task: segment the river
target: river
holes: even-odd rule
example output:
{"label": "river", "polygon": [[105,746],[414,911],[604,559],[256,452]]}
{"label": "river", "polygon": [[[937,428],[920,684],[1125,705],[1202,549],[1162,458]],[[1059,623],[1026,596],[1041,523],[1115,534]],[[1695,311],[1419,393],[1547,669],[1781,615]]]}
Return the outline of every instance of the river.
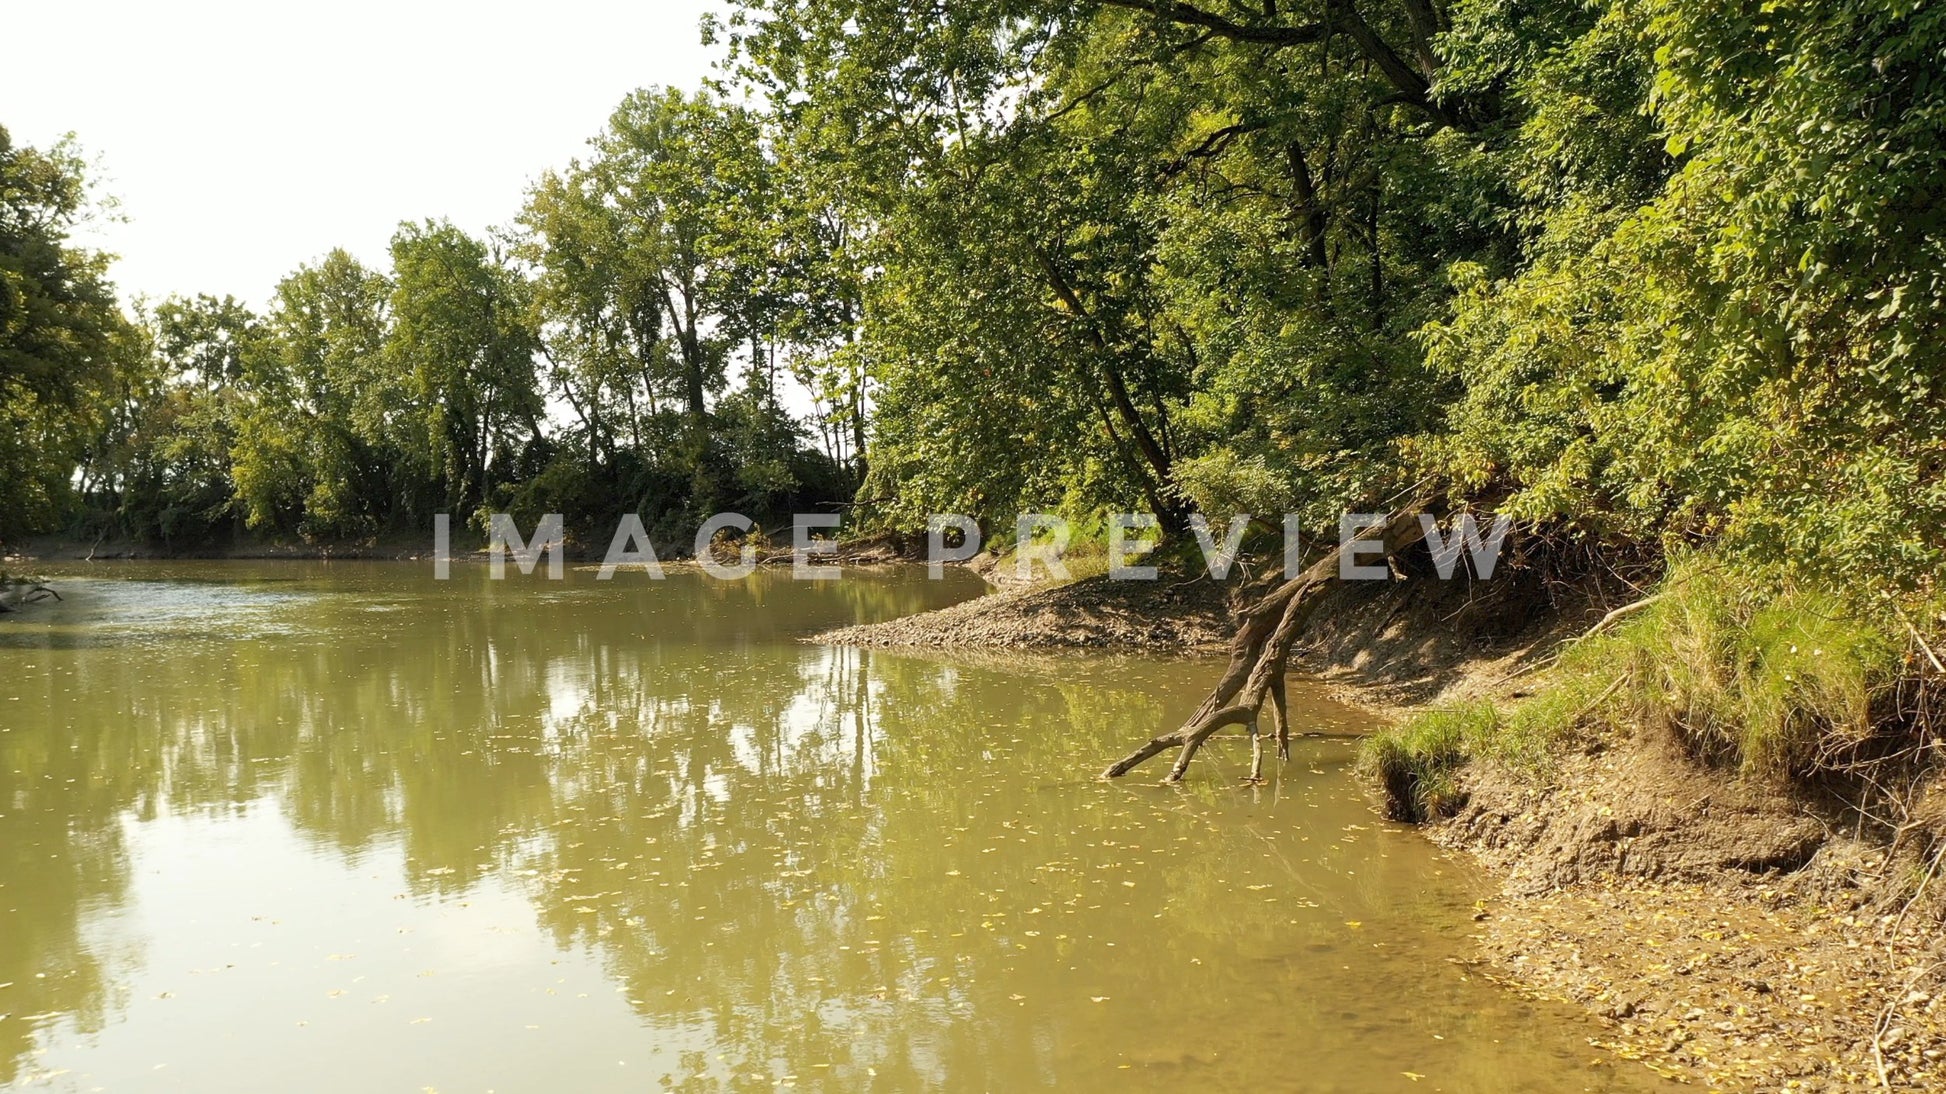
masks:
{"label": "river", "polygon": [[1058,1090],[1557,1091],[1647,1089],[1649,1073],[1603,1060],[1583,1019],[1484,982],[1462,962],[1484,880],[1410,831],[1382,821],[1350,769],[1365,715],[1297,685],[1295,759],[1262,789],[1238,789],[1247,750],[1218,743],[1181,789],[1096,781],[1103,763],[1194,709],[1218,664],[1142,657],[907,656],[805,644],[806,633],[938,607],[978,591],[969,575],[931,583],[919,567],[806,584],[767,572],[734,584],[695,576],[491,580],[464,564],[444,583],[415,563],[100,563],[49,571],[65,601],[0,618],[0,1085],[72,1091]]}

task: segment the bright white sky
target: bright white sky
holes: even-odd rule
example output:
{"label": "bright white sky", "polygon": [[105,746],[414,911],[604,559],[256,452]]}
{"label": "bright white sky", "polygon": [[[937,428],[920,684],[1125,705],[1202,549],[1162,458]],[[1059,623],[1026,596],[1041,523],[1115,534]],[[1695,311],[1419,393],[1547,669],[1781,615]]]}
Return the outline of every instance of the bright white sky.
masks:
{"label": "bright white sky", "polygon": [[472,232],[512,220],[531,178],[578,155],[626,93],[645,84],[697,87],[717,55],[700,43],[699,21],[710,0],[553,0],[545,4],[348,0],[330,3],[64,0],[58,3],[0,3],[0,121],[19,143],[43,145],[72,130],[104,171],[107,191],[121,199],[127,223],[106,225],[83,241],[121,255],[114,274],[124,299],[204,292],[262,306],[283,274],[339,245],[380,267],[399,221],[444,216]]}

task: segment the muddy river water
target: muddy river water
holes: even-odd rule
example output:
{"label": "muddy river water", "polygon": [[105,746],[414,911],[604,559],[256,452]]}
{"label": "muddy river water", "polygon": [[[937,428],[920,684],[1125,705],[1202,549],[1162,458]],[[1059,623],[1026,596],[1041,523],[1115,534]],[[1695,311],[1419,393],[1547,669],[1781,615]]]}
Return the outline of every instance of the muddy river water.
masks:
{"label": "muddy river water", "polygon": [[806,633],[935,607],[978,591],[972,577],[894,570],[812,585],[767,572],[734,584],[696,576],[488,580],[483,567],[459,566],[445,583],[415,563],[99,563],[50,571],[66,600],[0,619],[0,1086],[77,1091],[1077,1090],[1556,1091],[1647,1089],[1652,1076],[1603,1059],[1582,1019],[1485,982],[1462,962],[1484,880],[1410,831],[1382,821],[1350,767],[1366,716],[1298,686],[1296,759],[1260,790],[1237,789],[1246,749],[1214,745],[1184,788],[1105,784],[1092,777],[1106,761],[1192,710],[1220,667],[1213,662],[1121,657],[910,656],[807,645]]}

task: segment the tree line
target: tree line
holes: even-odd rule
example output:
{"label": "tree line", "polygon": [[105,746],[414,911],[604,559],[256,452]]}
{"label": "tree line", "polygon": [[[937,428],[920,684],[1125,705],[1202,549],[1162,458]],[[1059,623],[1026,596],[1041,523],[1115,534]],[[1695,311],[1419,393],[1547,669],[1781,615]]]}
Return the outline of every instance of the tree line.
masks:
{"label": "tree line", "polygon": [[[264,311],[206,295],[124,305],[114,296],[106,257],[72,246],[70,233],[95,210],[84,162],[70,143],[45,150],[14,146],[0,129],[0,446],[0,542],[37,532],[68,532],[192,549],[249,535],[337,543],[430,530],[435,512],[483,527],[490,512],[562,513],[596,522],[630,511],[670,538],[723,508],[766,516],[848,500],[863,475],[864,381],[843,349],[844,282],[824,275],[836,256],[829,215],[767,155],[760,118],[708,94],[649,89],[620,104],[584,159],[539,177],[513,225],[476,237],[441,219],[399,225],[382,270],[337,249],[284,277]],[[790,414],[779,394],[785,375],[809,386],[815,411],[808,423]]]}
{"label": "tree line", "polygon": [[[848,501],[852,527],[916,529],[934,512],[970,513],[1005,527],[1023,510],[1089,514],[1141,505],[1179,532],[1191,514],[1306,512],[1320,526],[1415,485],[1595,542],[1746,552],[1846,586],[1909,594],[1939,573],[1946,502],[1941,346],[1945,15],[1907,2],[1802,0],[1701,9],[1672,0],[1313,0],[1279,4],[1239,0],[740,0],[703,30],[722,60],[713,92],[642,91],[621,105],[584,160],[540,178],[513,226],[480,240],[439,221],[401,227],[385,272],[335,253],[289,277],[266,315],[208,298],[117,312],[101,261],[62,242],[87,189],[69,151],[9,149],[0,161],[7,318],[0,358],[0,527],[10,533],[94,514],[132,535],[169,538],[246,525],[327,538],[423,524],[433,511],[643,512],[667,529],[713,508]],[[797,423],[777,403],[779,375],[796,374],[817,393],[818,414]]]}

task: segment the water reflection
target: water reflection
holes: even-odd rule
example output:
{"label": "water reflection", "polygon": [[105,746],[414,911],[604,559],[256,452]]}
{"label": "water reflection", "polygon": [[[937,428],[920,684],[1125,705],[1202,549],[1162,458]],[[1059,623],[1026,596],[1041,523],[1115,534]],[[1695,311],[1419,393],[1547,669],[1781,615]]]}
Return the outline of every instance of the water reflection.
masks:
{"label": "water reflection", "polygon": [[[1103,785],[1085,778],[1116,745],[1184,715],[1213,671],[1207,664],[1098,659],[986,664],[907,658],[798,643],[810,631],[918,610],[968,593],[909,572],[809,586],[764,573],[748,582],[489,582],[477,571],[437,585],[409,566],[136,567],[69,574],[67,604],[0,630],[0,1014],[0,1081],[115,1088],[340,1088],[371,1085],[719,1089],[1015,1089],[1032,1086],[1241,1088],[1298,1072],[1309,1090],[1365,1090],[1424,1074],[1430,1090],[1556,1090],[1639,1086],[1636,1076],[1588,1069],[1582,1030],[1470,981],[1450,966],[1474,891],[1418,841],[1379,823],[1344,772],[1346,743],[1311,739],[1276,788],[1247,795],[1213,779],[1182,792]],[[1312,727],[1355,729],[1353,712],[1314,698],[1304,709]]]}

